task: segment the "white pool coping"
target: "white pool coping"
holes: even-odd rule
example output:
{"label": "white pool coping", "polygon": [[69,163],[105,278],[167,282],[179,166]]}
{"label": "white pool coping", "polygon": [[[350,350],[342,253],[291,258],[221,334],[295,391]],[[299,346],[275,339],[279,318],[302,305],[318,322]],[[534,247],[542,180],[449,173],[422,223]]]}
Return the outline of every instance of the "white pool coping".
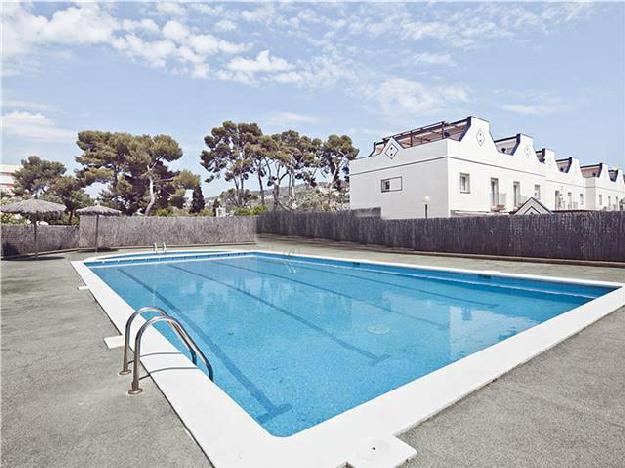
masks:
{"label": "white pool coping", "polygon": [[[396,437],[521,364],[572,336],[606,315],[625,305],[625,284],[621,283],[521,274],[509,274],[491,271],[432,267],[407,264],[301,254],[293,254],[299,257],[427,270],[477,274],[594,286],[616,287],[617,289],[572,310],[561,314],[478,352],[474,353],[396,389],[392,390],[308,429],[287,437],[275,437],[263,428],[244,410],[155,329],[148,330],[143,338],[141,362],[210,460],[218,468],[241,467],[336,467],[349,465],[357,468],[369,466],[382,467],[398,466],[416,454],[416,450]],[[105,283],[86,266],[85,262],[107,258],[103,255],[71,263],[100,305],[121,333],[133,309]],[[232,249],[228,252],[280,254],[274,251]],[[131,339],[145,320],[138,316],[131,330]],[[194,255],[189,250],[167,252]]]}

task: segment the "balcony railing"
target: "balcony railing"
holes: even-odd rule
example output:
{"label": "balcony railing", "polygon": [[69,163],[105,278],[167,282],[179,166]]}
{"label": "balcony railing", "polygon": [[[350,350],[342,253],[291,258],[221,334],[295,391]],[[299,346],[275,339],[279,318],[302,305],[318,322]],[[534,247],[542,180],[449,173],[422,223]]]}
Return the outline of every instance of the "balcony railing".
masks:
{"label": "balcony railing", "polygon": [[499,211],[505,209],[506,203],[506,194],[504,193],[494,193],[492,194],[491,195],[491,209],[494,211]]}

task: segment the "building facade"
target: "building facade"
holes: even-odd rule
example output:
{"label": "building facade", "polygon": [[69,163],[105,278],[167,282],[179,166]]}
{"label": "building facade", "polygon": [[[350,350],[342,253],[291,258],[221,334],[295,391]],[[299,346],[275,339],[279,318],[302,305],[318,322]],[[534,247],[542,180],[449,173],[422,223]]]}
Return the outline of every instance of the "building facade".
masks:
{"label": "building facade", "polygon": [[22,167],[20,165],[0,164],[0,191],[10,194],[13,193],[14,183],[15,185],[14,173]]}
{"label": "building facade", "polygon": [[384,218],[416,218],[425,216],[438,217],[506,213],[515,210],[530,197],[535,197],[550,210],[622,210],[625,203],[625,175],[621,169],[609,169],[605,163],[582,166],[577,158],[557,159],[555,153],[548,149],[535,150],[532,137],[522,134],[496,140],[491,135],[489,122],[474,116],[454,122],[442,122],[387,137],[376,143],[369,157],[355,159],[350,162],[350,208],[355,209],[379,207]]}

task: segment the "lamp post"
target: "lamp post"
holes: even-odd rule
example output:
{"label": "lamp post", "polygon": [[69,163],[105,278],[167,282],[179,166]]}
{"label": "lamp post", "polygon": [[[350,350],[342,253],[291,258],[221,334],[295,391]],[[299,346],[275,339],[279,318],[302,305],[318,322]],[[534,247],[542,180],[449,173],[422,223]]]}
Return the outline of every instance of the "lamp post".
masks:
{"label": "lamp post", "polygon": [[430,197],[426,195],[423,198],[424,207],[425,219],[428,219],[428,204],[430,201]]}

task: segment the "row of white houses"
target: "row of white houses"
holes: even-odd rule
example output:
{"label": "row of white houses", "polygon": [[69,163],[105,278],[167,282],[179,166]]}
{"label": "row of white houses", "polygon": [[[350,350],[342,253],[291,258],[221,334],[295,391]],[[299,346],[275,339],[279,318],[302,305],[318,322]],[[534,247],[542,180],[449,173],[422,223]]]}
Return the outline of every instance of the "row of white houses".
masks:
{"label": "row of white houses", "polygon": [[454,122],[442,122],[387,137],[376,143],[370,156],[353,160],[350,164],[350,208],[357,209],[380,207],[384,218],[412,218],[425,216],[427,210],[429,216],[442,217],[481,214],[493,214],[514,211],[530,197],[538,198],[549,210],[620,210],[625,206],[625,175],[621,169],[611,169],[604,163],[582,166],[577,158],[556,159],[555,153],[548,149],[535,150],[532,137],[522,134],[497,140],[493,139],[488,121],[473,116]]}

